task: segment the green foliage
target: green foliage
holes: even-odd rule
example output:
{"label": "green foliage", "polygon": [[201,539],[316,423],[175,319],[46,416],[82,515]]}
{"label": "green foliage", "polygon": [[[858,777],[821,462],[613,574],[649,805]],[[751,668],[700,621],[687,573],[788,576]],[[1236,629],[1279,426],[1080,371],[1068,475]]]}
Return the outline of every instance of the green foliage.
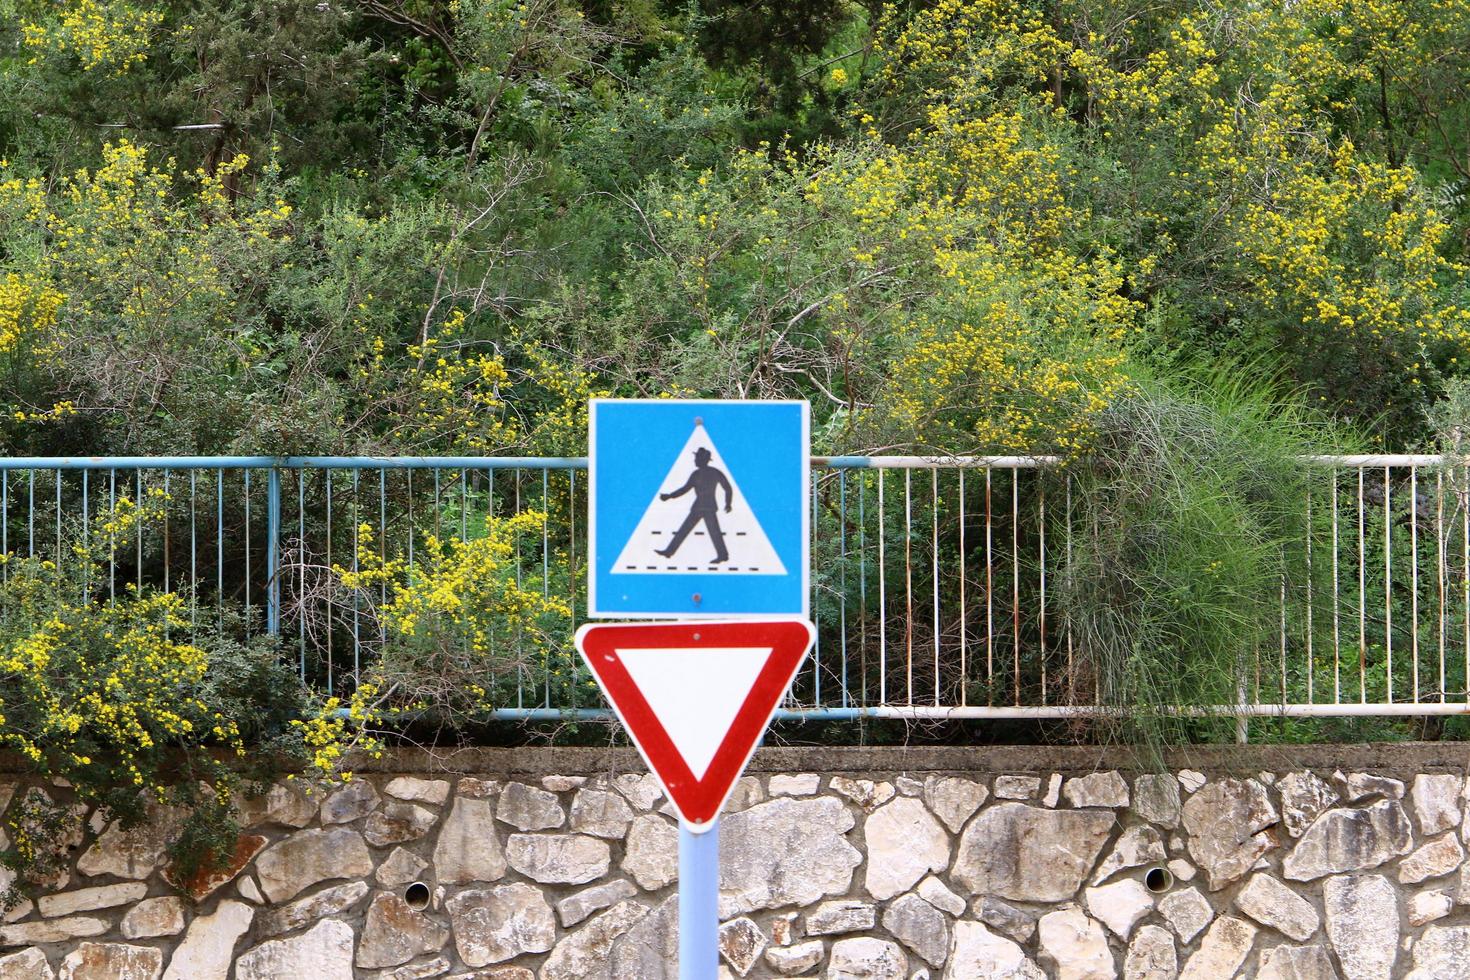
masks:
{"label": "green foliage", "polygon": [[1117,735],[1152,746],[1191,734],[1222,731],[1193,721],[1188,712],[1247,699],[1257,662],[1280,641],[1281,600],[1286,583],[1305,581],[1307,535],[1303,533],[1303,507],[1310,475],[1297,456],[1321,449],[1320,426],[1300,410],[1281,405],[1269,392],[1241,383],[1207,384],[1146,384],[1105,411],[1098,421],[1096,444],[1074,469],[1075,528],[1092,530],[1077,534],[1057,587],[1075,648],[1074,689],[1116,710]]}

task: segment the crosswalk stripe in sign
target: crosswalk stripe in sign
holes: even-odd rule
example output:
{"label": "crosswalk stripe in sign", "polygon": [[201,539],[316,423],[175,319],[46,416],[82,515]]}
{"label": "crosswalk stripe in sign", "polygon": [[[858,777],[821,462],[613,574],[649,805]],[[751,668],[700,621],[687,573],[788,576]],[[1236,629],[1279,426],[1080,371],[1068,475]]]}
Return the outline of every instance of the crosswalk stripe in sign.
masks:
{"label": "crosswalk stripe in sign", "polygon": [[790,620],[640,624],[586,624],[576,634],[576,645],[641,755],[654,773],[686,827],[696,833],[710,829],[804,660],[815,634],[806,620]]}
{"label": "crosswalk stripe in sign", "polygon": [[624,574],[665,574],[700,571],[730,574],[785,575],[787,571],[740,489],[738,483],[700,419],[670,467],[658,493],[654,495],[612,567]]}

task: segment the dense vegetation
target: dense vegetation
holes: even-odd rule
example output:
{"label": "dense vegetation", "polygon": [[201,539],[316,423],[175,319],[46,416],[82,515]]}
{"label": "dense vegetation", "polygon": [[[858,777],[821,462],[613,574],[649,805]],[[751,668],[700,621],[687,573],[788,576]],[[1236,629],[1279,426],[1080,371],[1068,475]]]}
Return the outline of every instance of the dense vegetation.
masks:
{"label": "dense vegetation", "polygon": [[[1444,433],[1459,451],[1470,337],[1470,0],[1303,0],[1249,4],[962,0],[922,3],[688,0],[0,0],[0,454],[577,454],[585,449],[585,402],[591,394],[810,398],[816,452],[1022,452],[1094,457],[1079,473],[1094,523],[1117,530],[1080,549],[1058,585],[1088,687],[1115,704],[1224,700],[1246,653],[1276,625],[1273,597],[1305,537],[1291,521],[1304,478],[1279,460],[1354,432],[1354,441],[1403,452]],[[531,656],[556,683],[579,684],[565,648],[571,610],[550,592],[522,589],[519,562],[536,561],[575,602],[573,563],[533,547],[569,504],[503,521],[480,486],[431,519],[482,526],[465,541],[432,539],[412,576],[382,544],[386,529],[349,521],[337,554],[358,556],[351,570],[316,560],[311,585],[331,603],[371,606],[382,649],[354,689],[299,685],[290,662],[217,595],[221,625],[181,639],[201,596],[142,576],[145,531],[179,504],[143,481],[90,523],[69,520],[56,555],[0,557],[0,744],[139,819],[138,787],[182,786],[200,818],[184,846],[198,857],[228,838],[231,779],[219,750],[288,744],[325,772],[386,712],[432,710],[454,728],[497,699],[485,663],[518,668]],[[17,824],[9,864],[41,875],[46,852]],[[136,534],[137,589],[99,591],[106,570],[125,566]],[[1265,397],[1196,381],[1209,377],[1269,376]],[[304,536],[334,538],[302,487]],[[495,638],[515,635],[516,655],[497,654]]]}
{"label": "dense vegetation", "polygon": [[6,451],[32,454],[134,452],[570,451],[580,448],[586,392],[810,397],[822,449],[1067,450],[1085,442],[1092,417],[1125,390],[1133,363],[1267,358],[1320,404],[1397,450],[1420,439],[1424,409],[1458,373],[1470,322],[1464,271],[1470,167],[1470,4],[1455,0],[1228,5],[961,1],[909,6],[806,0],[784,4],[452,0],[149,2],[138,0],[5,1],[0,10],[0,266],[0,386]]}

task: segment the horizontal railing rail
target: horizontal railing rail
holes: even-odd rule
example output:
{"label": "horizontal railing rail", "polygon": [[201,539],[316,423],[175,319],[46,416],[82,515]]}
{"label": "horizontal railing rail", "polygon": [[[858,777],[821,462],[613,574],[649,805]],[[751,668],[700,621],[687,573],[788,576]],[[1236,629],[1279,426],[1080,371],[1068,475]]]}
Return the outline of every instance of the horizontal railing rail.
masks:
{"label": "horizontal railing rail", "polygon": [[[546,515],[539,538],[518,544],[516,572],[532,587],[565,594],[572,610],[566,647],[555,662],[521,662],[493,688],[501,719],[606,718],[597,694],[565,678],[580,675],[569,637],[585,616],[586,459],[541,457],[121,456],[0,458],[0,553],[68,562],[73,541],[92,541],[94,521],[155,490],[165,502],[161,524],[131,528],[126,541],[107,541],[106,581],[92,584],[100,601],[113,601],[128,584],[182,593],[192,629],[274,634],[296,660],[301,677],[335,693],[350,688],[383,641],[370,613],[387,591],[345,590],[350,605],[324,609],[323,577],[334,566],[357,571],[365,524],[377,553],[419,568],[429,538],[471,540],[487,520],[532,510]],[[814,649],[781,715],[810,719],[1067,719],[1111,714],[1057,603],[1057,579],[1073,553],[1073,476],[1056,458],[1021,456],[814,456],[812,491]],[[1282,583],[1280,641],[1243,669],[1238,702],[1179,712],[1310,717],[1459,714],[1470,711],[1470,472],[1463,461],[1432,455],[1304,456],[1314,475],[1303,509],[1308,569],[1304,582]]]}

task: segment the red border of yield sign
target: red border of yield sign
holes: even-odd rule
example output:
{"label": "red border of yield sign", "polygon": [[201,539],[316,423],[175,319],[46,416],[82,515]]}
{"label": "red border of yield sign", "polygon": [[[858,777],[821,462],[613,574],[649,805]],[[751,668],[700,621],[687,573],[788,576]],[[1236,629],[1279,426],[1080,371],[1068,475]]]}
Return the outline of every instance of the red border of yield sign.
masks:
{"label": "red border of yield sign", "polygon": [[[686,826],[695,833],[709,829],[733,789],[794,678],[815,636],[813,624],[797,618],[765,621],[711,622],[644,624],[586,624],[576,632],[576,645],[617,715]],[[722,740],[702,780],[696,778],[618,655],[618,649],[667,649],[770,646],[772,652]]]}

